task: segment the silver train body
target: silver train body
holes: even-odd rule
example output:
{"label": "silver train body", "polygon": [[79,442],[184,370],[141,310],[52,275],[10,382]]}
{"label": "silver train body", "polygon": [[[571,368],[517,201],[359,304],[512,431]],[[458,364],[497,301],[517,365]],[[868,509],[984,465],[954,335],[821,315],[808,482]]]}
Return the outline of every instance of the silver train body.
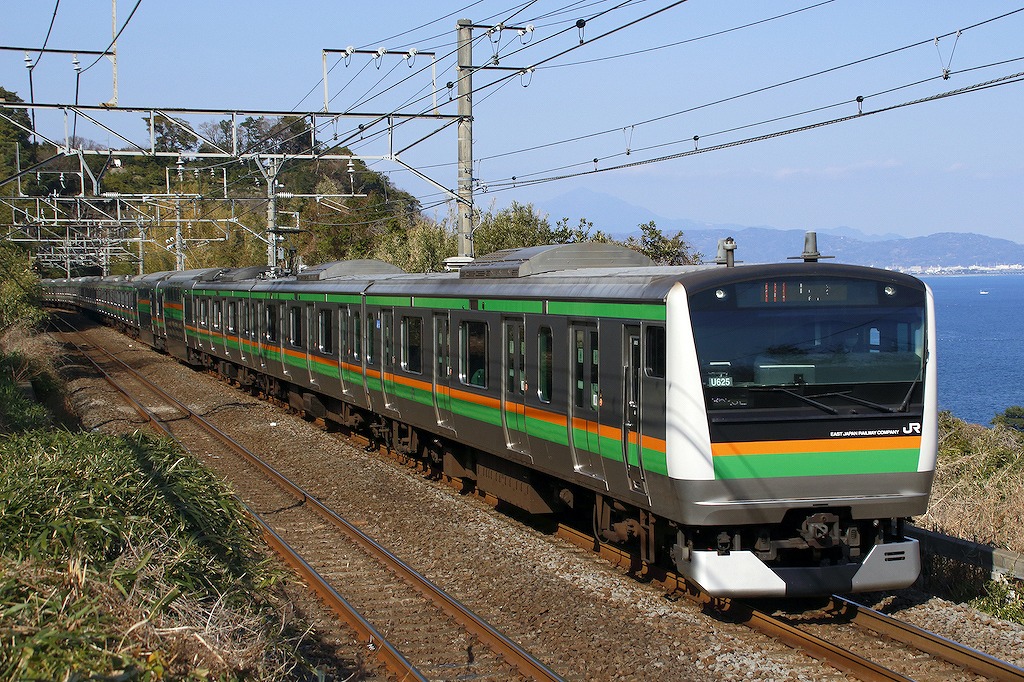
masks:
{"label": "silver train body", "polygon": [[630,545],[647,562],[664,564],[720,596],[789,596],[901,588],[913,583],[921,570],[918,545],[902,533],[903,519],[925,513],[937,452],[935,337],[932,295],[925,284],[909,276],[877,269],[811,262],[768,265],[656,267],[636,253],[607,245],[577,244],[514,250],[479,259],[456,273],[409,274],[377,261],[350,261],[319,266],[288,277],[269,277],[266,268],[217,269],[45,282],[48,300],[94,311],[145,341],[194,365],[204,365],[250,389],[283,398],[305,413],[358,428],[410,456],[426,458],[448,474],[535,514],[564,510],[593,518],[594,533],[603,540]]}

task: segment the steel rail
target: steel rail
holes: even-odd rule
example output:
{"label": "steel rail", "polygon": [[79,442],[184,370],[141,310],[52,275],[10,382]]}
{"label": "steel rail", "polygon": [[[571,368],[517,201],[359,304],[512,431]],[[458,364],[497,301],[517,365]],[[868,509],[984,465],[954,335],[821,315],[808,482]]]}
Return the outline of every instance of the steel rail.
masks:
{"label": "steel rail", "polygon": [[877,680],[902,681],[910,679],[883,666],[801,630],[751,606],[733,600],[712,597],[695,584],[672,572],[654,567],[645,566],[638,568],[634,556],[628,552],[605,543],[597,543],[592,535],[562,524],[558,528],[557,535],[574,545],[599,551],[602,558],[621,568],[636,573],[643,573],[643,578],[661,585],[670,592],[682,593],[689,600],[720,615],[723,619],[745,625],[756,631],[766,635],[861,680],[873,681]]}
{"label": "steel rail", "polygon": [[359,546],[403,579],[461,625],[471,634],[527,677],[537,680],[562,681],[561,677],[440,588],[321,502],[314,496],[295,484],[280,472],[182,403],[151,382],[117,357],[99,348],[162,398],[173,404],[223,442],[226,446],[265,473],[276,485],[311,507],[324,518],[348,536]]}
{"label": "steel rail", "polygon": [[242,503],[247,510],[262,528],[265,540],[307,583],[328,606],[342,617],[345,621],[375,653],[377,658],[382,661],[387,669],[397,674],[401,680],[414,680],[425,682],[429,679],[424,676],[368,621],[342,596],[250,507]]}
{"label": "steel rail", "polygon": [[[560,523],[556,534],[574,544],[591,548],[614,564],[662,585],[670,591],[683,592],[689,599],[717,612],[729,620],[746,625],[862,680],[905,680],[909,678],[806,632],[756,608],[733,600],[710,597],[697,586],[672,573],[637,562],[635,556],[608,544],[595,541],[594,537]],[[847,599],[834,595],[827,611],[846,619],[858,627],[865,628],[952,664],[994,680],[1024,681],[1024,669],[954,641],[950,640]],[[428,581],[389,552],[253,454],[243,448],[237,452],[258,467],[286,491],[312,505],[317,512],[363,543],[376,547],[373,553],[378,559],[403,576],[421,593],[431,587]],[[442,591],[441,609],[457,619],[461,605]],[[141,380],[192,416],[191,410],[140,376]],[[486,632],[479,632],[466,627],[482,641],[497,650],[497,646]],[[526,666],[538,665],[542,672],[554,674],[526,653]],[[561,679],[538,674],[516,664],[521,671],[537,679]],[[231,439],[210,423],[208,427],[231,447]],[[490,627],[470,612],[471,617],[486,628]],[[134,371],[119,358],[111,358]],[[97,366],[110,382],[114,381]],[[398,565],[410,571],[407,575]]]}
{"label": "steel rail", "polygon": [[[401,680],[414,680],[421,682],[428,681],[387,639],[353,607],[316,571],[283,540],[256,511],[239,499],[246,511],[262,529],[264,538],[272,549],[307,582],[311,589],[371,647],[377,659],[391,672]],[[99,364],[81,345],[71,342],[83,357],[87,359],[109,384],[119,391],[127,402],[149,423],[187,450],[186,446],[173,434],[166,421],[152,412],[106,371]],[[204,419],[154,385],[128,365],[105,349],[97,346],[98,350],[122,366],[162,398],[177,405],[190,419],[214,429],[218,439],[229,438]],[[82,333],[61,320],[77,335]],[[234,449],[232,444],[224,442],[227,447]]]}
{"label": "steel rail", "polygon": [[839,615],[849,618],[855,625],[868,629],[948,662],[984,676],[989,679],[1024,682],[1024,669],[957,642],[942,637],[911,624],[899,620],[871,608],[838,596],[833,596],[831,610]]}

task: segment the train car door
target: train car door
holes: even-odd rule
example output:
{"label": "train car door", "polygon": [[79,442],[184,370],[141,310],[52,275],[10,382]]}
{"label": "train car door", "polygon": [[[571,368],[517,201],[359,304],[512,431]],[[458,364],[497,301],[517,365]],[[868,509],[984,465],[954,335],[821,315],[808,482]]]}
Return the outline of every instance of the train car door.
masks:
{"label": "train car door", "polygon": [[257,349],[257,354],[259,358],[260,369],[264,372],[267,370],[268,356],[272,347],[271,345],[276,337],[276,319],[274,319],[274,309],[272,304],[268,301],[264,299],[260,299],[258,305],[258,318],[261,325],[256,329]]}
{"label": "train car door", "polygon": [[323,314],[330,311],[320,311],[319,317],[313,303],[307,302],[305,306],[305,323],[306,337],[305,341],[306,359],[306,365],[308,373],[309,383],[312,387],[319,388],[316,370],[317,364],[314,351],[321,353],[325,352],[325,321],[328,335],[330,331],[330,322],[323,319]]}
{"label": "train car door", "polygon": [[627,324],[624,328],[623,357],[623,385],[622,446],[627,475],[632,491],[646,493],[646,485],[643,465],[640,433],[641,421],[641,376],[642,372],[641,355],[641,342],[640,327]]}
{"label": "train car door", "polygon": [[378,410],[381,404],[380,395],[374,396],[382,390],[379,354],[382,348],[379,340],[381,323],[379,311],[366,310],[364,318],[363,359],[363,383],[367,404],[371,409]]}
{"label": "train car door", "polygon": [[503,325],[503,365],[501,399],[501,407],[502,421],[506,442],[509,449],[525,454],[530,454],[529,444],[526,426],[525,405],[525,397],[527,388],[525,318],[521,316],[516,318],[505,318]]}
{"label": "train car door", "polygon": [[395,370],[396,365],[394,311],[393,309],[386,309],[381,311],[381,381],[384,407],[395,414],[399,414],[395,400],[396,391]]}
{"label": "train car door", "polygon": [[251,350],[248,346],[250,325],[250,311],[249,313],[250,300],[243,295],[236,303],[237,307],[235,336],[234,337],[238,345],[239,360],[243,364],[248,363]]}
{"label": "train car door", "polygon": [[600,360],[598,326],[593,323],[572,323],[570,327],[570,341],[572,345],[571,364],[571,380],[569,408],[569,440],[576,471],[601,480],[605,480],[600,444],[600,412],[602,400],[599,378]]}
{"label": "train car door", "polygon": [[436,421],[439,426],[452,429],[452,419],[450,389],[451,374],[450,333],[450,320],[447,312],[433,315],[433,339],[434,355],[432,376],[434,405]]}

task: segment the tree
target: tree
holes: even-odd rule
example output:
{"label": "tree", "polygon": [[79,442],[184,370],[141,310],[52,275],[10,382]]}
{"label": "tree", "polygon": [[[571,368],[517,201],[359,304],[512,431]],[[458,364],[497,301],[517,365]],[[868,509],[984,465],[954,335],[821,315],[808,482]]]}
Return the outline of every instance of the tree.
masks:
{"label": "tree", "polygon": [[0,244],[0,266],[5,274],[0,283],[0,337],[16,326],[31,326],[42,320],[45,316],[39,304],[38,278],[27,263],[26,254],[22,249],[6,244]]}
{"label": "tree", "polygon": [[1024,432],[1024,406],[1012,406],[1007,408],[1004,412],[997,414],[991,423],[994,425],[1001,425],[1019,431]]}
{"label": "tree", "polygon": [[196,149],[198,139],[191,126],[188,122],[182,119],[169,117],[161,114],[142,117],[148,128],[152,124],[155,151],[162,152],[177,152],[192,151]]}
{"label": "tree", "polygon": [[511,205],[499,211],[489,210],[482,215],[480,222],[474,233],[475,254],[479,256],[505,249],[535,246],[551,243],[552,230],[546,218],[540,216],[532,204],[523,204],[513,201]]}
{"label": "tree", "polygon": [[672,237],[666,237],[653,221],[639,225],[642,234],[638,237],[632,236],[627,238],[624,245],[648,256],[658,265],[682,265],[697,264],[702,261],[703,255],[698,252],[691,251],[692,247],[683,237],[682,232],[678,230]]}
{"label": "tree", "polygon": [[550,243],[559,244],[590,242],[609,243],[615,241],[600,230],[592,233],[593,223],[582,216],[575,228],[569,227],[569,220],[566,216],[556,222],[556,226],[551,231]]}
{"label": "tree", "polygon": [[[16,171],[17,166],[16,161],[19,147],[24,161],[25,155],[31,148],[30,136],[31,122],[27,109],[20,108],[14,109],[5,109],[4,113],[7,118],[0,118],[0,180],[12,176]],[[17,94],[0,87],[0,98],[9,102],[19,103],[24,102]]]}

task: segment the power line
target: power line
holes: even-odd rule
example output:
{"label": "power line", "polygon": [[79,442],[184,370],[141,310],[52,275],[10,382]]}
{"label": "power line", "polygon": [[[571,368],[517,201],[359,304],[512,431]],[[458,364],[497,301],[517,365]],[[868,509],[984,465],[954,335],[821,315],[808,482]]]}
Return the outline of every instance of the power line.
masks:
{"label": "power line", "polygon": [[[533,185],[652,164],[725,149],[793,134],[862,118],[872,115],[891,112],[899,109],[960,95],[1024,81],[1024,71],[957,89],[873,110],[864,110],[854,114],[753,137],[733,141],[709,147],[697,148],[688,151],[609,167],[526,180],[517,177],[487,185],[499,189],[508,189]],[[550,169],[556,171],[561,169]]]}
{"label": "power line", "polygon": [[[639,121],[630,122],[623,125],[569,138],[483,157],[482,160],[490,160],[540,150],[619,132],[625,129],[646,125],[759,94],[886,57],[908,50],[931,44],[937,40],[953,36],[1008,17],[1024,10],[1021,8],[971,25],[958,30],[950,31],[937,37],[924,39],[876,54],[789,79],[669,113]],[[764,22],[754,22],[748,26]],[[700,40],[703,36],[691,40]]]}

